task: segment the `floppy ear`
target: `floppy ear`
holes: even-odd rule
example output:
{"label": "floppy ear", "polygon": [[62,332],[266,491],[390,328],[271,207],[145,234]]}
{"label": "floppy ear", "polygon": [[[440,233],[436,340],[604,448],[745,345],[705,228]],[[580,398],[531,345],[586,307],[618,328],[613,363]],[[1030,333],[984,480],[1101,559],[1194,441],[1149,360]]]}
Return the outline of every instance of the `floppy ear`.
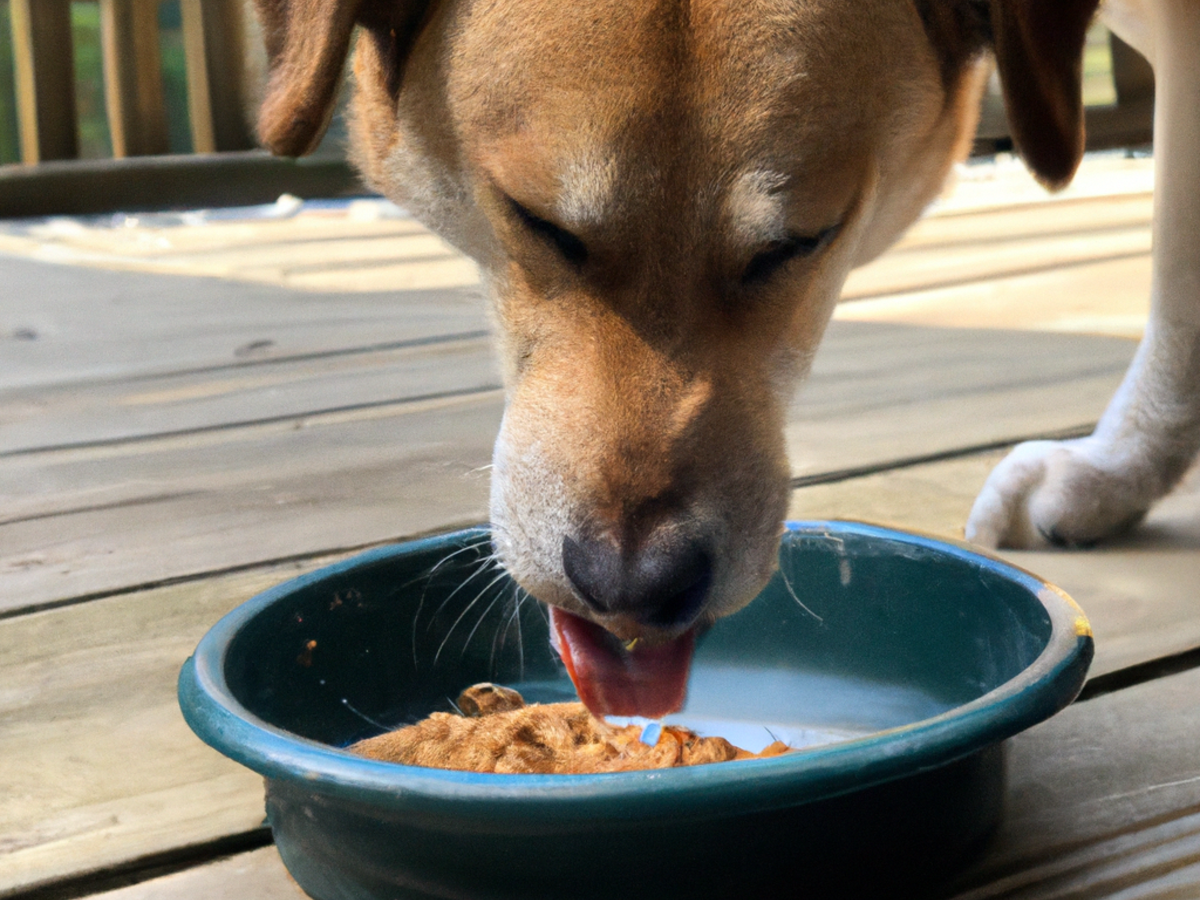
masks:
{"label": "floppy ear", "polygon": [[259,138],[266,147],[279,156],[301,156],[313,150],[320,141],[332,116],[337,90],[355,25],[367,27],[380,47],[382,59],[393,68],[387,81],[393,93],[397,90],[400,69],[430,0],[255,0],[267,50],[270,74],[258,121]]}
{"label": "floppy ear", "polygon": [[1036,177],[1050,189],[1062,188],[1071,180],[1084,150],[1084,127],[1081,89],[1083,41],[1100,0],[990,0],[995,52],[1005,99],[1006,109],[1015,145]]}
{"label": "floppy ear", "polygon": [[300,156],[312,151],[323,135],[332,113],[338,83],[349,47],[361,0],[257,0],[256,4],[267,49],[270,75],[258,119],[259,138],[275,155]]}

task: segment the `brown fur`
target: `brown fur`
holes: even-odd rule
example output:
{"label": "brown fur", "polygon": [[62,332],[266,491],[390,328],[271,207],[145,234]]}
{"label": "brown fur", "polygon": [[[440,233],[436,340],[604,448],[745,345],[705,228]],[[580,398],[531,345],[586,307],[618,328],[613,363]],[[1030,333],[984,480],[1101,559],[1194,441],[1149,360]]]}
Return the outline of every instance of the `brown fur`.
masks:
{"label": "brown fur", "polygon": [[[772,572],[790,481],[782,426],[793,385],[807,370],[848,270],[884,250],[940,190],[948,170],[970,147],[986,65],[981,55],[994,32],[1019,140],[1046,181],[1059,184],[1079,159],[1082,131],[1070,103],[1089,0],[1051,16],[1052,3],[963,0],[577,0],[447,0],[430,5],[378,0],[259,0],[275,67],[259,130],[277,152],[301,152],[317,139],[353,21],[367,29],[357,48],[354,153],[369,181],[478,260],[494,303],[509,398],[494,464],[492,513],[496,550],[513,576],[537,598],[594,619],[623,638],[670,638],[674,628],[647,625],[634,609],[602,613],[582,601],[563,571],[564,536],[608,543],[627,559],[651,544],[703,544],[712,557],[712,577],[699,622],[734,612],[756,595]],[[746,279],[752,263],[787,234],[812,236],[837,227],[830,244],[757,282]],[[576,262],[512,206],[514,201],[535,218],[571,233],[587,257]]]}

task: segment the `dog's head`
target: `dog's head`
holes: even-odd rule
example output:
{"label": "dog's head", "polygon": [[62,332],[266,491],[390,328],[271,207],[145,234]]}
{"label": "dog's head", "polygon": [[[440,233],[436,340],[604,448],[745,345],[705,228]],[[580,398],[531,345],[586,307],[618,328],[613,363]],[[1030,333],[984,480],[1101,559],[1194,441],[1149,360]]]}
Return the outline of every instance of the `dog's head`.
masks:
{"label": "dog's head", "polygon": [[1081,151],[1077,61],[1095,0],[876,0],[848,3],[837,0],[481,0],[259,0],[273,73],[260,121],[261,136],[277,153],[302,154],[320,137],[355,24],[363,26],[356,57],[355,154],[369,180],[475,258],[493,295],[509,397],[494,456],[492,514],[495,549],[517,582],[554,608],[555,637],[585,700],[596,711],[658,715],[680,704],[695,630],[746,605],[772,574],[789,488],[782,424],[793,386],[809,365],[849,268],[879,253],[931,200],[973,136],[986,47],[995,40],[1019,144],[1047,182],[1069,179]]}

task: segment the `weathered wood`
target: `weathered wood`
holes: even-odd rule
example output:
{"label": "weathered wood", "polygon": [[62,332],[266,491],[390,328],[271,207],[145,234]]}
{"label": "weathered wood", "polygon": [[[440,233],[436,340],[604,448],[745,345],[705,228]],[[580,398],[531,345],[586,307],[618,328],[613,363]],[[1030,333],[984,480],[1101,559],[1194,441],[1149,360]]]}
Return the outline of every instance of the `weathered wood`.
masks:
{"label": "weathered wood", "polygon": [[125,888],[95,895],[95,900],[301,900],[307,896],[289,876],[276,850],[271,846]]}
{"label": "weathered wood", "polygon": [[1153,99],[1155,81],[1153,69],[1146,59],[1137,51],[1114,34],[1110,33],[1109,37],[1114,87],[1119,104],[1140,103]]}
{"label": "weathered wood", "polygon": [[1086,425],[1097,418],[1120,379],[1134,348],[1131,342],[1109,338],[1010,331],[916,328],[887,324],[834,321],[816,358],[811,377],[801,388],[786,425],[793,474],[798,477],[863,468]]}
{"label": "weathered wood", "polygon": [[847,301],[1005,278],[1150,253],[1152,198],[1149,193],[1099,198],[1085,198],[995,210],[929,216],[917,223],[897,246],[877,260],[852,272],[842,296]]}
{"label": "weathered wood", "polygon": [[114,209],[123,211],[230,206],[269,202],[286,193],[307,197],[355,197],[366,193],[358,176],[344,160],[289,160],[270,157],[260,150],[207,156],[134,157],[123,160],[85,160],[0,169],[0,217],[110,214]]}
{"label": "weathered wood", "polygon": [[158,29],[158,0],[100,0],[101,41],[103,53],[106,107],[114,157],[118,158],[166,153],[169,148]]}
{"label": "weathered wood", "polygon": [[418,397],[470,395],[499,388],[500,377],[490,340],[485,334],[394,341],[384,348],[317,353],[296,359],[242,361],[157,376],[127,377],[89,383],[31,387],[0,392],[0,458],[40,448],[89,445],[288,419],[299,420],[317,414],[399,404]]}
{"label": "weathered wood", "polygon": [[[789,427],[797,476],[826,471],[840,460],[848,466],[863,466],[1080,425],[1096,417],[1133,351],[1124,341],[963,331],[949,335],[936,330],[874,324],[836,323],[793,410]],[[89,384],[73,378],[56,385],[34,384],[0,391],[0,458],[30,450],[152,436],[388,403],[434,394],[476,392],[497,387],[500,377],[490,341],[479,331],[458,336],[406,338],[403,319],[392,345],[376,349],[315,351],[300,358],[270,359],[279,346],[263,346],[261,361],[237,360],[227,351],[230,362],[176,372],[115,374]],[[946,414],[953,425],[931,435],[929,428]],[[292,340],[304,341],[299,322],[291,322]],[[136,364],[150,367],[157,361],[149,353]],[[180,357],[198,352],[187,346]],[[248,334],[242,346],[254,346]]]}
{"label": "weathered wood", "polygon": [[461,287],[479,291],[479,274],[474,264],[410,218],[394,215],[377,201],[368,199],[332,214],[314,210],[296,215],[297,201],[285,197],[256,218],[254,209],[227,219],[200,216],[194,227],[179,227],[180,216],[126,218],[122,229],[78,223],[51,222],[13,230],[17,233],[0,234],[0,251],[78,265],[186,275],[214,276],[338,294]]}
{"label": "weathered wood", "polygon": [[[140,273],[118,273],[33,262],[0,255],[0,406],[10,390],[81,386],[91,382],[115,382],[202,369],[236,371],[241,364],[333,354],[454,335],[476,335],[489,326],[483,302],[471,292],[431,290],[331,297],[261,285],[239,285],[212,278],[157,277]],[[237,241],[237,228],[226,231],[230,241]],[[36,393],[24,395],[33,404]]]}
{"label": "weathered wood", "polygon": [[1187,898],[1200,896],[1200,752],[1200,709],[1194,701],[1200,689],[1200,669],[1071,706],[1055,718],[1011,740],[1009,762],[1010,784],[1007,808],[1001,827],[982,858],[960,878],[954,895],[960,900],[1064,900],[1087,897],[1154,898]]}
{"label": "weathered wood", "polygon": [[0,527],[0,609],[11,609],[275,559],[352,547],[443,528],[475,524],[486,519],[488,487],[486,470],[501,412],[499,393],[459,399],[434,400],[159,440],[103,448],[9,458],[0,467],[0,493],[6,521]]}
{"label": "weathered wood", "polygon": [[11,20],[22,161],[30,164],[53,160],[74,159],[78,154],[78,144],[69,0],[11,0]]}
{"label": "weathered wood", "polygon": [[[499,392],[312,414],[297,409],[293,418],[122,443],[0,457],[0,491],[6,512],[0,527],[0,573],[6,588],[0,604],[10,608],[248,563],[366,543],[485,518],[486,468],[503,407]],[[1119,378],[1133,346],[1125,341],[1071,336],[936,331],[873,325],[837,325],[820,353],[812,381],[793,409],[788,431],[796,475],[887,464],[902,459],[1079,425],[1094,419]],[[451,381],[459,364],[453,354],[430,368],[420,390]],[[390,390],[380,379],[363,379],[361,387]]]}
{"label": "weathered wood", "polygon": [[174,693],[178,669],[205,631],[224,613],[260,590],[315,566],[317,561],[270,568],[96,602],[0,622],[0,769],[0,895],[162,851],[257,828],[263,820],[262,779],[202,745],[183,722]]}
{"label": "weathered wood", "polygon": [[1151,256],[1141,255],[1072,267],[1056,268],[994,280],[989,280],[856,301],[840,306],[834,315],[841,321],[879,321],[948,328],[1026,328],[1030,330],[1101,334],[1139,338],[1149,309]]}
{"label": "weathered wood", "polygon": [[188,106],[194,153],[207,153],[250,149],[254,144],[246,119],[247,101],[244,82],[244,5],[237,0],[181,0],[182,25],[187,69]]}

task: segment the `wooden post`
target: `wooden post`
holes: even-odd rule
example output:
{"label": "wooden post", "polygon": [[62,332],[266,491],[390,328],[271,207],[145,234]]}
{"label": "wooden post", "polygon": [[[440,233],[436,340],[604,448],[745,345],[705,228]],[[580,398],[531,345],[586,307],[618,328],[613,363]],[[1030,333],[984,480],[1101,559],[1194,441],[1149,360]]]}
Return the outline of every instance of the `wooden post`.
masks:
{"label": "wooden post", "polygon": [[1110,46],[1114,86],[1119,104],[1149,100],[1153,98],[1155,81],[1152,67],[1138,52],[1115,35],[1110,33]]}
{"label": "wooden post", "polygon": [[158,27],[158,0],[100,0],[102,47],[104,63],[106,104],[114,158],[168,153],[168,133],[162,77]]}
{"label": "wooden post", "polygon": [[46,160],[71,159],[78,156],[78,145],[69,0],[11,0],[11,13],[22,162],[31,164]]}
{"label": "wooden post", "polygon": [[187,70],[188,101],[194,152],[201,153],[250,149],[255,146],[245,117],[244,52],[244,12],[241,0],[181,0],[182,21]]}

